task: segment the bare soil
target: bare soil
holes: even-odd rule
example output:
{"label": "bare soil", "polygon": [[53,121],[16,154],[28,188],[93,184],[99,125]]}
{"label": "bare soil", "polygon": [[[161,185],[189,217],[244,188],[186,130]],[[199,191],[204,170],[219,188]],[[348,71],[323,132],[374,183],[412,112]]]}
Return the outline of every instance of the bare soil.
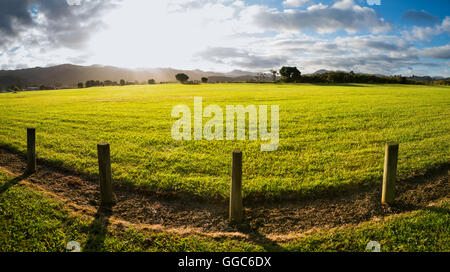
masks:
{"label": "bare soil", "polygon": [[[207,233],[234,233],[239,232],[262,237],[303,233],[311,230],[336,227],[351,224],[355,224],[426,207],[435,202],[450,195],[449,173],[450,165],[446,164],[438,168],[423,174],[402,179],[397,182],[397,196],[394,205],[381,205],[381,186],[366,186],[356,190],[350,190],[338,195],[323,195],[314,198],[283,201],[254,201],[244,200],[246,223],[239,225],[230,224],[227,219],[228,207],[224,201],[208,201],[171,193],[152,192],[129,185],[114,183],[114,190],[117,203],[110,208],[109,213],[116,219],[136,224],[159,226],[165,229],[189,229]],[[38,161],[38,172],[29,176],[21,176],[29,182],[62,199],[66,199],[74,206],[81,207],[85,210],[99,211],[99,187],[96,177],[89,176],[49,165],[42,161]],[[0,167],[16,176],[20,176],[25,171],[26,161],[25,156],[0,146]]]}

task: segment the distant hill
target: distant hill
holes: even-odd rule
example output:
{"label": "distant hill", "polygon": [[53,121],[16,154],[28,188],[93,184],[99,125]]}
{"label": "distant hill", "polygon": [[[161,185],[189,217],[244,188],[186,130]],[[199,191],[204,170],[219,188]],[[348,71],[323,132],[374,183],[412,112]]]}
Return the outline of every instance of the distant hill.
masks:
{"label": "distant hill", "polygon": [[320,70],[315,71],[317,72],[312,73],[313,75],[320,74],[324,74],[334,72],[345,72],[343,71],[333,71],[324,69],[320,69]]}
{"label": "distant hill", "polygon": [[122,79],[129,82],[145,82],[149,79],[155,79],[156,82],[174,82],[176,73],[186,73],[190,78],[190,80],[199,80],[203,77],[212,78],[211,82],[235,82],[237,77],[241,81],[254,78],[255,73],[237,70],[227,73],[210,72],[199,70],[180,70],[169,68],[135,69],[128,69],[109,66],[102,66],[98,65],[88,66],[83,66],[68,64],[65,64],[56,66],[44,68],[39,67],[19,70],[0,70],[0,87],[5,88],[13,85],[28,86],[38,86],[42,85],[49,86],[62,86],[67,87],[72,86],[76,86],[78,82],[85,82],[88,80],[97,80],[102,81],[109,80],[118,82]]}
{"label": "distant hill", "polygon": [[315,71],[317,72],[312,73],[313,75],[318,74],[323,74],[331,72],[333,72],[333,71],[322,69],[320,70]]}
{"label": "distant hill", "polygon": [[233,77],[225,76],[211,76],[208,78],[208,82],[213,83],[233,82],[235,83],[238,82],[248,82],[255,81],[255,76],[247,75],[243,75],[245,76],[237,76]]}
{"label": "distant hill", "polygon": [[409,77],[414,80],[430,82],[438,80],[443,80],[446,78],[442,77],[438,77],[422,76],[416,76],[412,75],[414,76]]}

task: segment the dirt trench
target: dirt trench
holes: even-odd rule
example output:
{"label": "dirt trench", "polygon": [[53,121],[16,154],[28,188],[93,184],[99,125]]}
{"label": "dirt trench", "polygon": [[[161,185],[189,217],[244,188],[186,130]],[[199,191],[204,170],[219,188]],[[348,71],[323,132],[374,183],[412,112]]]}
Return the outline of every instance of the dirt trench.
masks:
{"label": "dirt trench", "polygon": [[[257,234],[262,237],[273,236],[288,236],[294,233],[303,233],[317,229],[329,228],[375,220],[387,216],[424,208],[439,200],[450,196],[449,172],[450,166],[447,164],[425,174],[398,180],[397,185],[397,195],[395,203],[389,206],[380,204],[381,194],[379,186],[371,186],[331,196],[322,196],[318,198],[272,202],[259,202],[244,201],[245,211],[245,223],[238,225],[231,225],[227,219],[228,206],[225,202],[201,200],[176,194],[151,192],[115,183],[114,188],[116,203],[109,213],[117,220],[139,225],[154,226],[167,230],[194,231],[201,233],[230,233]],[[10,173],[63,200],[80,211],[88,213],[99,210],[99,188],[97,180],[93,177],[48,165],[44,163],[38,163],[38,172],[29,176],[20,176],[25,172],[26,163],[25,156],[0,146],[0,169]]]}

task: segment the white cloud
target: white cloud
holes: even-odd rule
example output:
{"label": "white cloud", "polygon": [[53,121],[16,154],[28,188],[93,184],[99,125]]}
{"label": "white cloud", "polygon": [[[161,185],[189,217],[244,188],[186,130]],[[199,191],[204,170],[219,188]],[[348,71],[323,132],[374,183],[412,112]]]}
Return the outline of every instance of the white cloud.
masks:
{"label": "white cloud", "polygon": [[66,0],[67,4],[71,6],[74,5],[81,5],[81,4],[83,0]]}
{"label": "white cloud", "polygon": [[412,30],[410,31],[403,31],[402,34],[405,39],[412,41],[431,41],[432,38],[438,35],[445,33],[450,33],[450,18],[448,15],[442,22],[441,24],[438,24],[433,27],[422,27],[414,26]]}
{"label": "white cloud", "polygon": [[266,9],[256,16],[256,23],[264,28],[279,31],[287,31],[300,32],[306,30],[311,30],[320,33],[332,33],[340,30],[344,30],[349,33],[353,33],[369,31],[375,33],[386,32],[390,30],[391,26],[383,18],[379,18],[373,9],[356,5],[353,0],[342,0],[329,7],[325,6],[317,6],[311,9],[290,11],[289,12],[272,9]]}
{"label": "white cloud", "polygon": [[311,0],[286,0],[281,3],[285,6],[292,7],[300,7],[306,4],[307,3],[311,2]]}
{"label": "white cloud", "polygon": [[443,21],[441,25],[441,30],[445,32],[450,33],[450,18],[448,15]]}
{"label": "white cloud", "polygon": [[322,5],[324,4],[320,3],[316,5],[312,5],[307,8],[308,11],[311,11],[319,9],[325,9],[329,6],[325,5]]}
{"label": "white cloud", "polygon": [[381,5],[381,0],[367,0],[367,4],[370,5]]}

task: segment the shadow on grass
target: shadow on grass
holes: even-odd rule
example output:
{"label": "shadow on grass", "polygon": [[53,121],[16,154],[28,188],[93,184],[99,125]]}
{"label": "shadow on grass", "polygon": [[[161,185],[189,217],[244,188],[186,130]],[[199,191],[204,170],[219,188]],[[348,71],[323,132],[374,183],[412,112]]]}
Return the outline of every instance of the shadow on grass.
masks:
{"label": "shadow on grass", "polygon": [[439,207],[431,206],[432,207],[427,207],[423,208],[423,210],[428,211],[429,211],[440,214],[445,215],[449,215],[450,213],[450,209],[448,208],[443,207]]}
{"label": "shadow on grass", "polygon": [[2,194],[4,193],[12,187],[14,186],[21,181],[29,177],[31,175],[29,174],[24,174],[22,175],[10,180],[4,184],[0,187],[0,194]]}
{"label": "shadow on grass", "polygon": [[336,87],[373,87],[371,86],[366,86],[369,85],[384,85],[382,84],[358,83],[302,83],[305,84],[309,84],[317,86]]}
{"label": "shadow on grass", "polygon": [[[192,201],[212,201],[218,203],[225,201],[221,196],[212,196],[208,198],[189,192],[183,192],[168,190],[158,190],[157,188],[153,188],[145,184],[135,184],[128,178],[122,178],[114,177],[113,182],[114,190],[126,191],[135,193],[138,192],[144,195],[162,197],[173,200],[178,199],[188,199]],[[51,160],[37,157],[37,164],[41,167],[41,171],[52,171],[71,176],[75,176],[93,184],[97,184],[99,179],[98,174],[92,174],[69,168],[65,166],[63,161],[55,159]],[[0,143],[0,148],[9,153],[18,156],[25,165],[26,163],[26,155],[16,147],[12,145]]]}
{"label": "shadow on grass", "polygon": [[[348,197],[362,192],[381,191],[382,171],[379,176],[369,177],[350,184],[345,183],[336,185],[332,184],[317,185],[314,189],[306,189],[302,191],[290,190],[281,190],[275,195],[266,196],[266,192],[262,191],[255,193],[247,193],[244,199],[251,206],[261,205],[263,203],[273,203],[297,201],[305,201],[318,199],[329,200],[337,198]],[[227,203],[228,199],[219,194],[210,196],[201,196],[191,192],[183,192],[169,189],[165,190],[161,190],[151,187],[144,183],[140,184],[134,184],[130,178],[120,177],[122,178],[115,177],[113,181],[114,191],[137,193],[150,197],[156,196],[160,199],[189,201],[205,203]],[[62,174],[79,177],[88,182],[97,184],[98,180],[98,174],[91,174],[73,169],[67,168],[61,160],[50,160],[38,157],[37,162],[45,170],[58,172]],[[398,184],[414,183],[421,184],[426,183],[428,179],[441,174],[449,169],[450,163],[446,162],[433,165],[426,169],[414,174],[414,176],[398,176]],[[27,158],[20,150],[12,145],[0,143],[0,148],[14,155],[18,155],[23,161]],[[334,84],[321,84],[325,86],[330,86]],[[335,84],[348,86],[352,84]],[[359,88],[359,85],[354,86]]]}
{"label": "shadow on grass", "polygon": [[105,247],[104,243],[108,232],[108,227],[110,224],[110,218],[112,214],[112,205],[101,205],[98,209],[93,221],[88,228],[88,235],[85,247],[84,247],[83,251],[92,252],[98,252],[105,251]]}
{"label": "shadow on grass", "polygon": [[[280,82],[274,84],[278,85],[298,85],[300,86],[305,85],[322,86],[327,87],[325,86],[332,87],[330,86],[347,87],[375,87],[378,85],[394,85],[394,84],[384,83],[334,83],[314,82],[301,82],[293,83],[295,82],[289,83],[278,83]],[[266,83],[254,83],[257,84],[272,84],[274,83],[268,82]],[[402,85],[400,84],[395,84],[396,85]]]}
{"label": "shadow on grass", "polygon": [[283,252],[287,250],[280,246],[277,242],[272,240],[268,238],[263,234],[258,231],[258,229],[252,229],[252,228],[248,222],[244,222],[238,225],[236,224],[231,224],[236,227],[236,229],[243,233],[248,235],[250,241],[262,247],[263,247],[266,252]]}

